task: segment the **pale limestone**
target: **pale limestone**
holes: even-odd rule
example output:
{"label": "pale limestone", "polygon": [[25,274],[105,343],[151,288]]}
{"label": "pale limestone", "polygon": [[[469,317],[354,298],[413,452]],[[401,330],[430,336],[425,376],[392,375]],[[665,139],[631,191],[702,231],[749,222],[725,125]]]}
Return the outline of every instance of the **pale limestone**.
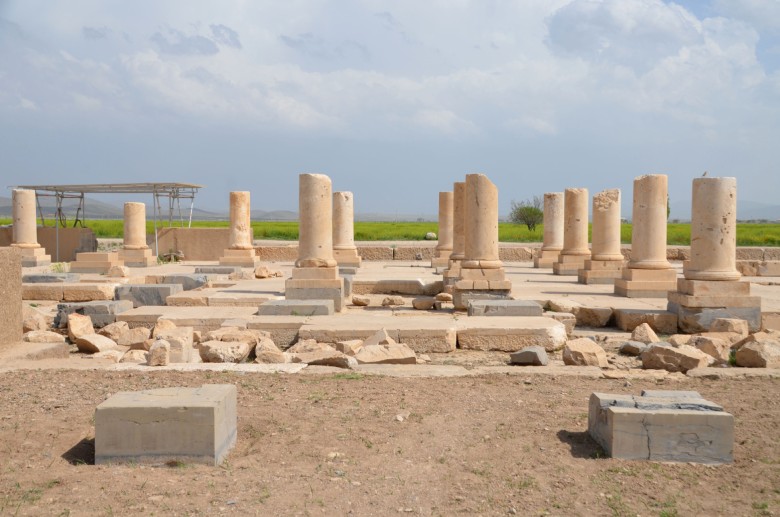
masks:
{"label": "pale limestone", "polygon": [[69,315],[67,323],[68,337],[73,343],[79,338],[83,336],[96,333],[90,316],[74,313]]}
{"label": "pale limestone", "polygon": [[406,345],[401,343],[391,343],[389,344],[374,344],[364,345],[353,355],[359,364],[417,364],[415,352]]}
{"label": "pale limestone", "polygon": [[239,363],[243,362],[247,359],[255,344],[242,341],[224,341],[211,340],[199,343],[198,348],[200,356],[203,362],[232,363]]}
{"label": "pale limestone", "polygon": [[75,339],[75,343],[77,346],[79,351],[83,353],[93,354],[117,349],[117,345],[113,340],[95,333],[84,334]]}
{"label": "pale limestone", "polygon": [[30,330],[32,331],[25,332],[22,340],[26,342],[37,343],[65,343],[65,337],[58,333],[46,330]]}
{"label": "pale limestone", "polygon": [[748,343],[740,347],[736,352],[736,364],[741,367],[780,368],[780,342],[776,341],[766,341],[762,342],[754,342]]}
{"label": "pale limestone", "polygon": [[334,257],[339,266],[359,267],[361,263],[361,258],[358,253],[354,240],[354,196],[352,192],[333,192],[333,224],[333,251]]}
{"label": "pale limestone", "polygon": [[169,342],[163,339],[155,339],[147,354],[147,366],[167,366],[170,362],[170,354],[171,346]]}
{"label": "pale limestone", "polygon": [[681,345],[677,347],[665,346],[658,344],[652,344],[641,356],[644,369],[663,369],[672,372],[680,372],[684,373],[693,369],[707,366],[709,363],[709,356],[703,352],[689,345]]}
{"label": "pale limestone", "polygon": [[453,250],[454,218],[454,191],[447,191],[445,192],[439,192],[438,209],[438,242],[436,248],[436,256],[432,261],[432,267],[447,266]]}
{"label": "pale limestone", "polygon": [[570,340],[566,342],[563,348],[563,360],[565,365],[580,366],[597,366],[605,369],[608,365],[606,354],[603,348],[593,341],[587,338],[580,338],[578,339]]}
{"label": "pale limestone", "polygon": [[660,342],[660,340],[649,324],[643,323],[636,327],[632,333],[631,339],[645,344]]}

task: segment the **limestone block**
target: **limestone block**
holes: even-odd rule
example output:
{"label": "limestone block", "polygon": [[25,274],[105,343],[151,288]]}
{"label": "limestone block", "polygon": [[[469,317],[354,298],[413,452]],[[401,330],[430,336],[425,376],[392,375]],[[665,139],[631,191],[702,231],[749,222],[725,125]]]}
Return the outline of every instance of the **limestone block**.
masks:
{"label": "limestone block", "polygon": [[44,331],[49,329],[51,325],[49,320],[53,319],[46,316],[36,309],[26,304],[24,304],[22,308],[22,314],[23,320],[22,324],[23,332],[28,332],[34,330]]}
{"label": "limestone block", "polygon": [[209,305],[209,297],[214,293],[209,291],[202,291],[186,291],[171,295],[166,297],[165,301],[167,306],[185,306],[189,307],[200,306],[204,307]]}
{"label": "limestone block", "polygon": [[22,283],[74,283],[79,281],[80,275],[72,273],[37,273],[33,274],[24,274],[22,277]]}
{"label": "limestone block", "polygon": [[631,340],[636,341],[647,344],[658,342],[660,342],[660,340],[648,323],[643,323],[636,327],[632,333]]}
{"label": "limestone block", "polygon": [[429,310],[433,309],[436,300],[432,297],[417,297],[412,300],[412,306],[417,310]]}
{"label": "limestone block", "polygon": [[288,280],[285,289],[285,298],[289,300],[332,300],[334,305],[335,312],[341,312],[343,304],[343,280],[342,278],[340,287],[304,287],[298,288],[290,286],[290,280]]}
{"label": "limestone block", "polygon": [[691,369],[708,366],[709,362],[709,356],[703,352],[689,345],[682,345],[678,347],[665,346],[662,344],[653,344],[641,354],[644,369],[663,369],[672,372],[680,372],[684,373]]}
{"label": "limestone block", "polygon": [[416,364],[416,356],[414,351],[405,344],[399,343],[390,343],[386,344],[364,344],[355,354],[355,358],[359,364]]}
{"label": "limestone block", "polygon": [[202,362],[213,363],[240,363],[245,361],[248,357],[254,345],[247,342],[235,341],[221,341],[212,340],[199,343],[198,348]]}
{"label": "limestone block", "polygon": [[109,283],[96,283],[92,284],[82,283],[77,284],[64,284],[62,300],[66,302],[79,302],[98,301],[113,300],[115,288],[117,284]]}
{"label": "limestone block", "polygon": [[578,326],[596,328],[601,328],[607,326],[611,320],[613,313],[613,309],[605,307],[574,306],[572,311],[576,318],[576,322]]}
{"label": "limestone block", "polygon": [[678,317],[678,324],[681,331],[688,333],[706,332],[710,329],[714,320],[721,318],[740,319],[747,321],[750,331],[753,332],[760,330],[762,322],[760,305],[752,307],[704,307],[700,308],[692,307],[685,307],[670,301],[667,305],[667,311],[677,313]]}
{"label": "limestone block", "polygon": [[167,366],[170,362],[170,349],[171,347],[169,342],[163,339],[155,339],[151,345],[147,354],[147,366]]}
{"label": "limestone block", "polygon": [[406,304],[403,298],[399,296],[388,296],[383,299],[381,303],[382,307],[393,306],[402,306]]}
{"label": "limestone block", "polygon": [[352,304],[356,306],[368,306],[370,302],[370,298],[365,296],[353,295],[352,298]]}
{"label": "limestone block", "polygon": [[166,284],[180,284],[185,292],[186,291],[203,287],[208,285],[208,276],[201,274],[177,274],[175,275],[165,275],[161,283]]}
{"label": "limestone block", "polygon": [[769,276],[774,277],[780,276],[780,261],[764,261],[759,263],[757,270],[758,276],[765,277]]}
{"label": "limestone block", "polygon": [[143,327],[136,327],[131,329],[130,329],[115,340],[119,346],[128,346],[132,348],[145,348],[146,341],[150,339],[151,329]]}
{"label": "limestone block", "polygon": [[780,368],[780,342],[763,341],[765,342],[752,342],[744,345],[739,348],[736,353],[736,362],[737,366],[746,367]]}
{"label": "limestone block", "polygon": [[219,465],[235,443],[237,426],[237,404],[236,387],[232,385],[205,385],[199,388],[165,388],[135,392],[119,392],[98,406],[95,413],[95,464],[128,462],[161,464],[170,461],[191,462]]}
{"label": "limestone block", "polygon": [[694,296],[712,296],[741,297],[750,295],[750,283],[743,281],[716,281],[692,280],[681,278],[677,280],[677,291],[683,294]]}
{"label": "limestone block", "polygon": [[461,310],[467,310],[469,303],[474,301],[491,300],[507,300],[511,298],[511,284],[508,288],[493,289],[492,286],[486,285],[483,287],[476,287],[477,282],[474,282],[475,288],[470,288],[466,287],[462,289],[456,286],[453,292],[453,303],[456,309]]}
{"label": "limestone block", "polygon": [[[541,346],[548,352],[559,349],[566,340],[566,331],[562,323],[543,317],[528,317],[513,319],[473,316],[462,323],[458,322],[457,339],[460,348],[474,350],[512,352],[534,345]],[[404,337],[403,341],[409,343],[408,339]]]}
{"label": "limestone block", "polygon": [[363,345],[363,340],[348,340],[344,341],[340,341],[334,344],[334,348],[340,352],[350,356],[354,356],[360,349]]}
{"label": "limestone block", "polygon": [[661,392],[657,395],[646,391],[641,397],[600,393],[592,393],[590,397],[588,427],[590,436],[613,458],[702,463],[709,464],[729,463],[733,461],[734,419],[719,406],[703,399],[696,393],[683,392],[677,396],[672,392]]}
{"label": "limestone block", "polygon": [[151,305],[154,306],[165,306],[167,297],[182,292],[184,288],[179,284],[155,284],[151,285],[143,284],[128,284],[116,286],[116,300],[128,300],[132,302],[134,308]]}
{"label": "limestone block", "polygon": [[127,363],[146,364],[147,360],[148,352],[144,350],[131,349],[126,352],[119,361],[121,363]]}
{"label": "limestone block", "polygon": [[647,323],[656,333],[667,334],[667,335],[677,333],[677,314],[671,312],[665,311],[638,309],[615,309],[614,313],[616,326],[624,331],[630,332],[643,323]]}
{"label": "limestone block", "polygon": [[89,315],[83,315],[75,313],[68,318],[67,329],[68,327],[68,337],[73,343],[79,338],[86,335],[94,334],[94,327],[91,319]]}
{"label": "limestone block", "polygon": [[632,356],[639,356],[648,348],[648,344],[644,342],[631,340],[625,342],[620,346],[619,351],[622,354]]}
{"label": "limestone block", "polygon": [[69,303],[62,303],[57,305],[57,314],[54,319],[54,327],[64,328],[67,324],[69,315],[75,313],[91,316],[94,327],[101,328],[116,321],[116,316],[133,308],[131,301],[93,301],[91,302]]}
{"label": "limestone block", "polygon": [[199,266],[194,269],[194,275],[229,275],[229,274],[241,271],[240,266]]}
{"label": "limestone block", "polygon": [[713,358],[715,363],[720,364],[726,364],[728,361],[731,348],[731,343],[728,341],[717,337],[701,336],[694,336],[689,343],[691,345]]}
{"label": "limestone block", "polygon": [[729,318],[717,318],[711,323],[710,331],[715,332],[730,332],[740,334],[746,337],[749,333],[749,328],[748,324],[745,320]]}
{"label": "limestone block", "polygon": [[686,334],[674,334],[669,337],[668,343],[675,347],[679,347],[680,346],[689,344],[693,336]]}
{"label": "limestone block", "polygon": [[170,343],[170,363],[190,363],[194,353],[193,342],[193,327],[184,326],[175,328],[163,329],[156,329],[153,333],[155,339],[164,340]]}
{"label": "limestone block", "polygon": [[112,340],[104,336],[102,336],[94,333],[81,335],[75,339],[75,343],[77,346],[79,351],[83,353],[93,354],[117,349],[117,344]]}
{"label": "limestone block", "polygon": [[669,302],[688,308],[711,308],[732,307],[736,308],[753,307],[761,307],[761,298],[758,296],[741,296],[719,295],[689,295],[678,292],[670,292],[668,295]]}
{"label": "limestone block", "polygon": [[564,325],[567,335],[571,335],[575,327],[576,323],[576,317],[574,314],[565,312],[553,312],[547,311],[542,314],[546,317],[548,317],[560,322]]}
{"label": "limestone block", "polygon": [[259,340],[259,341],[255,347],[255,363],[276,364],[289,362],[289,358],[287,354],[283,353],[270,338],[264,338]]}
{"label": "limestone block", "polygon": [[58,301],[63,300],[63,283],[36,283],[34,284],[23,284],[21,287],[21,298],[24,300],[35,300]]}
{"label": "limestone block", "polygon": [[535,346],[531,346],[510,354],[510,363],[513,364],[527,366],[546,366],[548,363],[548,357],[547,353],[543,347]]}
{"label": "limestone block", "polygon": [[295,300],[288,299],[284,300],[269,300],[260,305],[256,315],[292,316],[332,315],[335,311],[334,303],[332,299],[315,300],[311,299],[301,300]]}
{"label": "limestone block", "polygon": [[597,366],[603,368],[608,366],[606,354],[603,348],[593,341],[587,338],[581,338],[567,341],[563,348],[563,358],[564,364],[576,366]]}
{"label": "limestone block", "polygon": [[30,330],[32,331],[25,332],[22,340],[26,342],[37,343],[65,343],[65,337],[58,333],[46,330]]}
{"label": "limestone block", "polygon": [[130,331],[128,324],[125,322],[114,322],[102,328],[98,333],[116,342],[125,334]]}
{"label": "limestone block", "polygon": [[468,316],[543,316],[543,310],[539,304],[533,301],[523,300],[471,300],[468,306]]}

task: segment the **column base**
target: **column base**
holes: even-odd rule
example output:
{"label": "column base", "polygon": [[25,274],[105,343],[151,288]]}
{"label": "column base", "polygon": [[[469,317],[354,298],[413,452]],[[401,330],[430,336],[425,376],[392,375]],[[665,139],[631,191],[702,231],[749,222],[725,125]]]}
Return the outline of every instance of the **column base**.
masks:
{"label": "column base", "polygon": [[614,295],[632,298],[642,297],[653,298],[666,298],[669,292],[676,290],[676,285],[677,275],[675,269],[638,269],[624,268],[622,272],[622,277],[615,280],[614,289]]}
{"label": "column base", "polygon": [[460,272],[461,276],[454,284],[452,289],[453,301],[456,310],[467,310],[469,301],[476,300],[492,300],[511,299],[511,281],[505,279],[505,273],[503,268],[493,269],[480,269],[462,268]]}
{"label": "column base", "polygon": [[336,267],[327,267],[323,268],[293,268],[291,277],[285,281],[285,298],[291,300],[333,300],[335,312],[341,312],[344,302],[345,291],[343,278],[340,278]]}
{"label": "column base", "polygon": [[552,268],[553,264],[558,262],[560,254],[560,250],[540,250],[538,255],[534,259],[534,268]]}
{"label": "column base", "polygon": [[124,261],[124,265],[130,267],[147,267],[157,265],[157,259],[153,254],[150,248],[146,248],[144,249],[135,249],[129,250],[125,249],[119,250],[118,255],[120,259]]}
{"label": "column base", "polygon": [[715,281],[681,279],[677,280],[677,291],[668,293],[668,301],[667,310],[678,315],[678,327],[684,332],[688,333],[705,332],[709,330],[713,321],[718,318],[734,318],[746,320],[751,332],[760,330],[762,321],[761,312],[761,298],[757,296],[750,296],[750,283],[742,281]]}
{"label": "column base", "polygon": [[622,278],[622,269],[625,263],[623,260],[605,261],[601,260],[586,260],[583,269],[578,270],[578,282],[582,284],[614,284],[615,279]]}
{"label": "column base", "polygon": [[452,288],[456,282],[460,279],[461,275],[461,270],[460,261],[454,261],[450,260],[450,264],[448,269],[443,272],[443,281],[445,288],[445,292],[451,292]]}
{"label": "column base", "polygon": [[361,267],[362,258],[358,255],[356,247],[355,249],[334,249],[333,252],[334,257],[339,267]]}
{"label": "column base", "polygon": [[589,259],[589,255],[568,255],[560,254],[557,262],[553,263],[553,272],[555,275],[570,276],[578,276],[578,271],[584,267],[585,260]]}
{"label": "column base", "polygon": [[76,254],[76,260],[70,263],[70,272],[79,273],[106,273],[114,266],[124,266],[123,262],[119,257],[118,252],[83,252]]}
{"label": "column base", "polygon": [[260,259],[257,257],[254,249],[225,249],[222,256],[219,260],[219,265],[224,266],[255,267],[260,264]]}
{"label": "column base", "polygon": [[42,266],[51,264],[51,257],[45,253],[45,249],[43,247],[31,248],[23,248],[19,247],[21,254],[21,259],[22,267],[31,267]]}

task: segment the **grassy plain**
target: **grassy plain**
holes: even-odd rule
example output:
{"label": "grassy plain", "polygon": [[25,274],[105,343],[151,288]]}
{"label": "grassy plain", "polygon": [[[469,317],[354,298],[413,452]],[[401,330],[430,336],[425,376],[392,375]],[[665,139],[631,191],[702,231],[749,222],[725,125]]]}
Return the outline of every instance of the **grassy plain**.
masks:
{"label": "grassy plain", "polygon": [[[355,222],[355,240],[360,241],[424,240],[426,233],[439,231],[437,222]],[[780,246],[780,224],[737,223],[737,242],[739,246]],[[252,225],[255,239],[288,240],[298,240],[298,222],[254,221]],[[499,223],[499,241],[504,242],[542,242],[543,226],[539,225],[534,231],[529,231],[525,226],[508,223]],[[119,220],[87,220],[86,225],[93,230],[98,238],[121,238],[123,234],[123,222]],[[690,224],[682,223],[668,223],[667,228],[667,244],[672,245],[688,245],[690,241]],[[227,227],[229,223],[225,221],[193,221],[193,227]],[[621,239],[624,244],[631,244],[631,224],[623,224],[621,230]],[[11,218],[0,218],[0,225],[11,224]],[[150,234],[153,230],[153,222],[147,222],[147,230]]]}

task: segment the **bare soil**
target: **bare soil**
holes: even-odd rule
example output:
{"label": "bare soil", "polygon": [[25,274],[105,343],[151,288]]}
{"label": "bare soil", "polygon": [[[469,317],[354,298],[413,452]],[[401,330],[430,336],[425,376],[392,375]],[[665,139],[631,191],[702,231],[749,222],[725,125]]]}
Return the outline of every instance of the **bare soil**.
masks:
{"label": "bare soil", "polygon": [[[196,372],[180,373],[111,372],[99,370],[18,370],[0,374],[0,515],[171,515],[234,514],[265,515],[378,515],[399,514],[446,515],[771,515],[780,512],[780,381],[769,379],[689,379],[683,382],[665,382],[666,389],[694,389],[736,415],[734,464],[715,467],[690,464],[667,464],[607,459],[587,434],[587,399],[592,391],[639,394],[642,389],[659,387],[657,382],[497,375],[463,378],[399,378],[364,376],[353,373],[318,375],[284,375]],[[198,386],[205,383],[232,383],[239,389],[238,443],[220,468],[194,464],[94,466],[94,407],[115,392],[173,386]]]}

